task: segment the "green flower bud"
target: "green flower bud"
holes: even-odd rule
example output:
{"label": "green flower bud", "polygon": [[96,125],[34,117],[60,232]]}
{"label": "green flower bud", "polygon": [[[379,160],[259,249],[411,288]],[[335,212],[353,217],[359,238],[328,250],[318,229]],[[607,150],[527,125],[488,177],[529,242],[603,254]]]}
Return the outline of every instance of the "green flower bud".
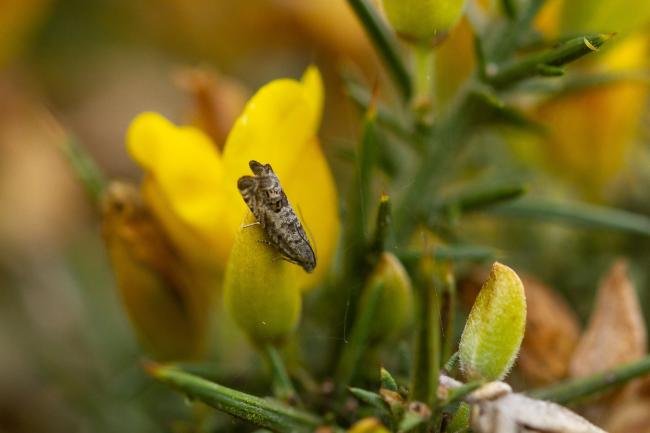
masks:
{"label": "green flower bud", "polygon": [[502,379],[510,369],[518,353],[524,334],[526,315],[526,304],[524,288],[522,282],[514,271],[505,265],[495,262],[492,268],[489,277],[483,286],[471,310],[462,335],[459,350],[461,368],[468,380],[475,380],[479,379],[493,381]]}
{"label": "green flower bud", "polygon": [[[257,345],[282,343],[294,330],[299,320],[301,308],[301,297],[299,272],[303,272],[301,268],[282,259],[277,251],[266,243],[264,232],[258,224],[242,228],[236,237],[228,260],[224,281],[224,300],[226,308],[240,327]],[[254,217],[250,213],[245,224],[255,222]]]}
{"label": "green flower bud", "polygon": [[361,301],[363,305],[371,300],[369,298],[375,291],[370,288],[381,286],[374,315],[375,321],[372,326],[369,337],[371,342],[387,341],[399,335],[411,322],[413,314],[413,298],[412,285],[408,275],[402,264],[393,254],[384,252],[380,257],[376,266],[369,278]]}
{"label": "green flower bud", "polygon": [[464,7],[465,0],[383,0],[383,6],[389,21],[397,33],[402,37],[408,40],[423,44],[429,43],[436,37],[447,32],[459,21]]}

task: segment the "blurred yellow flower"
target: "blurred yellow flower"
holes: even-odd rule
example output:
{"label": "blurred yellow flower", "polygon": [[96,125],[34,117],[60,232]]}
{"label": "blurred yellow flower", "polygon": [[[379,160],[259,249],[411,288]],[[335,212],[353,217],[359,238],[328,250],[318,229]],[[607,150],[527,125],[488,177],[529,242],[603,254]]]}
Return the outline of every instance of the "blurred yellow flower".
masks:
{"label": "blurred yellow flower", "polygon": [[322,114],[323,88],[320,73],[315,67],[309,67],[301,80],[281,79],[275,80],[261,88],[249,101],[230,132],[222,153],[205,133],[193,127],[177,127],[157,113],[144,113],[135,118],[128,131],[127,144],[132,157],[146,171],[142,187],[145,199],[181,252],[198,268],[214,270],[219,274],[223,272],[236,235],[248,211],[236,187],[238,177],[249,173],[248,162],[253,159],[271,164],[313,243],[318,259],[318,265],[313,274],[300,273],[298,279],[300,287],[309,287],[321,279],[329,267],[338,237],[339,226],[336,190],[332,176],[316,136]]}
{"label": "blurred yellow flower", "polygon": [[[607,186],[623,168],[633,145],[648,94],[648,84],[632,79],[620,79],[613,82],[560,94],[539,104],[533,111],[533,116],[548,128],[548,134],[538,146],[547,162],[564,177],[579,187],[584,195],[592,199],[599,199]],[[537,19],[536,26],[549,38],[579,32],[611,31],[621,33],[596,56],[592,56],[577,65],[583,72],[621,74],[646,70],[650,64],[649,56],[650,40],[648,33],[643,30],[643,24],[650,22],[650,6],[632,1],[627,1],[629,7],[624,7],[620,1],[552,0],[547,3]]]}
{"label": "blurred yellow flower", "polygon": [[210,309],[211,290],[201,283],[178,256],[158,224],[144,204],[136,187],[122,182],[111,182],[102,196],[102,232],[116,280],[122,303],[141,343],[148,352],[158,360],[183,360],[200,358],[205,353]]}

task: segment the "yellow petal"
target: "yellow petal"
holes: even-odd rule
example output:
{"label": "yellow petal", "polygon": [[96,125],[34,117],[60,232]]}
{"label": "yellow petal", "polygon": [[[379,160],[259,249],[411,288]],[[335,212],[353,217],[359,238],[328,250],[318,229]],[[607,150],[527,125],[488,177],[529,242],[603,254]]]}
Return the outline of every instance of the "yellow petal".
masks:
{"label": "yellow petal", "polygon": [[[339,229],[337,192],[330,170],[316,137],[323,107],[323,88],[320,74],[315,67],[309,67],[300,81],[284,79],[271,82],[258,91],[248,104],[232,130],[224,150],[224,164],[226,171],[226,181],[235,191],[237,179],[244,174],[250,174],[249,161],[254,159],[263,163],[270,163],[278,176],[291,204],[301,220],[316,252],[317,266],[313,274],[302,273],[299,277],[302,287],[310,287],[322,278],[330,265],[338,237]],[[239,215],[240,220],[246,212],[245,208]]]}
{"label": "yellow petal", "polygon": [[128,131],[127,142],[129,151],[134,159],[146,171],[145,196],[176,244],[190,257],[198,257],[204,262],[224,265],[226,261],[240,216],[231,212],[240,205],[234,190],[224,184],[223,167],[219,153],[207,135],[192,127],[177,127],[157,113],[143,113],[135,118]]}
{"label": "yellow petal", "polygon": [[309,288],[322,279],[330,266],[339,235],[338,202],[337,193],[333,178],[318,142],[316,139],[312,139],[303,150],[298,161],[292,169],[289,176],[281,180],[286,193],[294,209],[301,220],[314,249],[317,260],[317,265],[313,273],[307,274],[303,272],[301,276],[303,288]]}
{"label": "yellow petal", "polygon": [[235,185],[238,177],[249,173],[248,162],[253,159],[271,164],[281,180],[295,164],[298,157],[311,138],[315,137],[319,126],[322,108],[322,81],[316,68],[308,68],[303,81],[284,79],[274,80],[260,89],[247,104],[243,113],[237,120],[228,138],[224,151],[224,162],[227,174]]}

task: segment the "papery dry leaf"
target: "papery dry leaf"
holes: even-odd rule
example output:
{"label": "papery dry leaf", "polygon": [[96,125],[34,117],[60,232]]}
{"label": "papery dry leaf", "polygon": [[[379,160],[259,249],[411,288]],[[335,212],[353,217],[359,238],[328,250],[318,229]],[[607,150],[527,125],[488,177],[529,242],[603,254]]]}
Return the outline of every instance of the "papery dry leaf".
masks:
{"label": "papery dry leaf", "polygon": [[604,419],[604,424],[611,433],[650,433],[650,375],[646,375],[645,377],[637,379],[627,384],[608,408],[607,415]]}
{"label": "papery dry leaf", "polygon": [[[504,382],[497,381],[487,383],[463,398],[471,407],[471,425],[474,432],[479,433],[604,433],[604,431],[568,409],[554,403],[535,399],[518,393],[513,393],[511,387]],[[446,394],[452,389],[460,387],[462,383],[445,375],[440,375],[438,395]]]}
{"label": "papery dry leaf", "polygon": [[595,305],[587,328],[580,340],[572,359],[569,372],[572,377],[582,377],[592,375],[641,358],[646,352],[646,329],[636,293],[633,285],[629,278],[625,261],[619,260],[612,267],[601,283],[598,292]]}
{"label": "papery dry leaf", "polygon": [[526,379],[538,385],[548,384],[563,378],[567,375],[570,361],[580,336],[580,327],[576,315],[562,298],[550,288],[532,277],[524,276],[522,279],[524,284],[528,311],[525,334],[517,364],[519,369]]}
{"label": "papery dry leaf", "polygon": [[650,433],[650,399],[627,399],[620,404],[618,404],[611,409],[610,414],[605,424],[607,430],[611,433]]}

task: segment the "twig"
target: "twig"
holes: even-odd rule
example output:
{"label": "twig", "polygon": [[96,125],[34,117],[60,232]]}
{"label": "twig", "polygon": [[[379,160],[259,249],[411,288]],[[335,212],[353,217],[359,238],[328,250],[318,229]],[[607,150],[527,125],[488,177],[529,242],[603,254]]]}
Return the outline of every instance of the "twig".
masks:
{"label": "twig", "polygon": [[107,183],[104,175],[86,150],[74,137],[70,136],[66,141],[61,144],[62,151],[67,158],[72,169],[81,182],[94,204],[98,204],[102,193],[105,189]]}
{"label": "twig", "polygon": [[172,366],[150,363],[144,366],[148,374],[158,381],[173,387],[193,399],[197,399],[221,411],[259,426],[279,432],[311,432],[323,425],[323,421],[317,416],[274,401],[267,400],[248,394],[228,388],[182,371]]}
{"label": "twig", "polygon": [[374,322],[376,312],[383,288],[383,284],[377,283],[365,287],[366,292],[363,295],[364,302],[359,303],[359,311],[356,316],[355,320],[348,343],[343,346],[336,373],[336,383],[339,394],[345,391],[354,378],[359,363],[366,349],[368,341]]}
{"label": "twig", "polygon": [[572,380],[545,388],[529,391],[528,395],[539,399],[548,400],[563,404],[574,402],[580,399],[609,389],[623,384],[640,376],[650,373],[650,355],[636,362],[585,378]]}
{"label": "twig", "polygon": [[570,40],[553,49],[529,55],[523,58],[512,61],[499,66],[495,65],[487,65],[486,77],[487,83],[497,88],[502,88],[513,85],[522,80],[534,76],[553,75],[559,72],[556,68],[566,64],[595,51],[614,35],[610,34],[593,34],[579,37]]}
{"label": "twig", "polygon": [[618,209],[579,203],[573,203],[555,202],[542,199],[528,200],[522,200],[490,208],[488,212],[502,216],[557,221],[574,225],[594,228],[620,230],[650,236],[650,218],[644,215],[637,214]]}
{"label": "twig", "polygon": [[297,394],[289,376],[283,360],[279,352],[275,346],[269,344],[264,347],[263,351],[271,369],[274,393],[280,400],[291,403],[296,402],[298,398],[298,394]]}
{"label": "twig", "polygon": [[366,0],[348,0],[348,2],[364,27],[369,37],[387,66],[391,76],[397,87],[405,100],[410,100],[412,93],[412,86],[411,79],[408,72],[398,51],[397,42],[390,31],[373,8]]}

